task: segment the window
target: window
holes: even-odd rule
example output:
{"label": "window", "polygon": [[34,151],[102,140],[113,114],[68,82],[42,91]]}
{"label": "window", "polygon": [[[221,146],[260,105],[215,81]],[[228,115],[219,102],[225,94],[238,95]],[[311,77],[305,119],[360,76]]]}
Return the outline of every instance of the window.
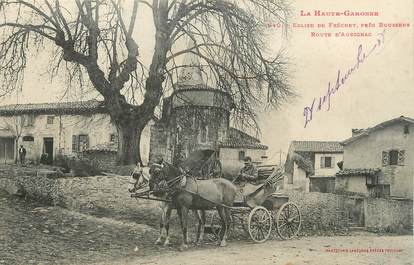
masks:
{"label": "window", "polygon": [[389,165],[398,165],[398,151],[396,150],[393,150],[389,151]]}
{"label": "window", "polygon": [[404,135],[408,135],[409,133],[409,125],[405,125],[404,128]]}
{"label": "window", "polygon": [[54,116],[47,116],[47,124],[53,124],[54,122]]}
{"label": "window", "polygon": [[208,127],[206,126],[202,126],[200,132],[200,141],[201,143],[205,143],[207,142],[208,132]]}
{"label": "window", "polygon": [[384,151],[382,153],[382,164],[383,166],[394,165],[398,165],[402,166],[404,165],[405,157],[405,150],[400,150],[392,149],[394,150]]}
{"label": "window", "polygon": [[334,162],[334,157],[328,156],[322,156],[321,159],[320,167],[323,168],[333,168]]}
{"label": "window", "polygon": [[245,151],[239,151],[238,156],[239,156],[239,160],[244,160],[245,156]]}
{"label": "window", "polygon": [[72,138],[72,152],[81,152],[85,150],[89,147],[89,142],[88,135],[73,135]]}
{"label": "window", "polygon": [[113,143],[117,141],[117,135],[115,134],[110,134],[110,142]]}
{"label": "window", "polygon": [[32,136],[24,136],[23,139],[23,141],[34,141],[34,137]]}
{"label": "window", "polygon": [[25,127],[29,127],[34,126],[35,118],[36,117],[32,114],[28,114],[30,115],[26,115],[24,119],[24,125]]}
{"label": "window", "polygon": [[78,150],[78,140],[77,135],[73,135],[72,138],[72,152],[77,152]]}

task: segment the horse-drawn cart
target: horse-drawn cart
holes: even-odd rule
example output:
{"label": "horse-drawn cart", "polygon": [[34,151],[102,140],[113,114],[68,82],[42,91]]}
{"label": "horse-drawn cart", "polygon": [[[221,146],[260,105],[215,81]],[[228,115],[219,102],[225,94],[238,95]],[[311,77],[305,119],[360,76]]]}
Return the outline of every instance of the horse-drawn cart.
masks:
{"label": "horse-drawn cart", "polygon": [[[301,225],[301,216],[299,208],[296,204],[289,202],[289,197],[280,193],[275,192],[279,182],[283,179],[283,171],[281,168],[273,167],[261,178],[265,178],[256,185],[249,183],[237,184],[241,196],[238,196],[231,207],[225,206],[230,209],[230,231],[243,231],[247,233],[251,239],[258,243],[265,242],[270,236],[274,227],[281,239],[289,239],[294,237],[299,233]],[[209,219],[205,227],[205,232],[210,233],[218,237],[222,228],[217,212],[213,212]],[[149,190],[144,188],[144,191],[132,193],[131,197],[146,199],[151,199],[169,202],[167,198],[154,197]],[[200,195],[201,199],[205,199]]]}
{"label": "horse-drawn cart", "polygon": [[[265,242],[270,236],[275,229],[280,238],[285,239],[290,239],[294,237],[299,233],[301,224],[301,216],[300,211],[297,205],[288,201],[290,199],[286,195],[274,193],[267,198],[263,205],[256,206],[252,208],[242,202],[235,202],[231,210],[231,223],[230,228],[233,232],[237,229],[241,229],[247,233],[253,241],[260,243]],[[221,229],[220,220],[216,212],[211,215],[209,224],[205,228],[207,232],[210,232],[217,237]]]}
{"label": "horse-drawn cart", "polygon": [[[301,225],[301,214],[298,206],[292,202],[289,202],[289,197],[281,193],[275,192],[275,185],[283,178],[283,174],[281,170],[277,168],[273,168],[272,173],[266,179],[263,184],[259,185],[243,184],[250,185],[250,190],[255,190],[244,195],[242,200],[235,201],[231,210],[231,223],[230,228],[233,232],[238,228],[248,233],[251,239],[258,243],[265,242],[270,236],[274,229],[281,239],[290,239],[294,237],[299,233]],[[216,212],[211,215],[209,224],[206,227],[207,232],[212,232],[216,237],[219,233],[221,228],[220,221]]]}

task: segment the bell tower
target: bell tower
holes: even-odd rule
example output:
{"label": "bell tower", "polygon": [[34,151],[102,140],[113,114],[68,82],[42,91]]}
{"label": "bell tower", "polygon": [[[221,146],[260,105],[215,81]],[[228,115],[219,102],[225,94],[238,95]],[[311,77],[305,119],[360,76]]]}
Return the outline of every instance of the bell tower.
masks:
{"label": "bell tower", "polygon": [[[183,152],[187,155],[194,150],[200,150],[207,149],[216,150],[218,142],[225,141],[229,125],[229,119],[233,104],[232,100],[229,94],[222,90],[209,86],[203,78],[203,67],[198,56],[190,52],[185,55],[183,62],[183,67],[178,77],[174,92],[171,97],[170,114],[170,131],[174,137],[173,144],[175,152]],[[195,44],[191,42],[190,49]]]}

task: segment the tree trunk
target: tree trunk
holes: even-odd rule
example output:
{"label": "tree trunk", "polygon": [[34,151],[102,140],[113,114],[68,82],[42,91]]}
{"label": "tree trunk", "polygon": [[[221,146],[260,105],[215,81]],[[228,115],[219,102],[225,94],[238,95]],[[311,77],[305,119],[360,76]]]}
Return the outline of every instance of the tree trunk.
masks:
{"label": "tree trunk", "polygon": [[15,164],[18,164],[19,154],[18,155],[19,148],[18,143],[19,145],[19,140],[20,136],[19,136],[15,138],[15,149],[14,160]]}
{"label": "tree trunk", "polygon": [[122,165],[126,165],[140,163],[142,164],[140,152],[140,140],[143,129],[134,122],[130,122],[125,124],[125,123],[117,125],[118,135],[118,147],[117,160],[117,164]]}

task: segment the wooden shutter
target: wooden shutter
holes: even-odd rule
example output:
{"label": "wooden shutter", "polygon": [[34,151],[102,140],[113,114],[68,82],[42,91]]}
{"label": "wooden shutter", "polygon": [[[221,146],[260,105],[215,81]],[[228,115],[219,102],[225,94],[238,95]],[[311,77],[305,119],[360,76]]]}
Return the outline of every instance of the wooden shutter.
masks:
{"label": "wooden shutter", "polygon": [[320,168],[324,168],[325,166],[325,162],[324,164],[325,160],[325,158],[323,155],[320,160]]}
{"label": "wooden shutter", "polygon": [[89,135],[86,135],[86,149],[90,148],[89,147]]}
{"label": "wooden shutter", "polygon": [[331,158],[331,168],[335,168],[335,158],[333,155]]}
{"label": "wooden shutter", "polygon": [[72,152],[78,152],[78,145],[79,147],[78,142],[78,137],[77,135],[73,135],[72,138]]}
{"label": "wooden shutter", "polygon": [[88,135],[82,134],[83,135],[78,135],[78,151],[81,152],[86,150],[87,148],[88,150],[89,144],[89,139]]}
{"label": "wooden shutter", "polygon": [[398,153],[398,165],[404,166],[402,165],[404,165],[405,157],[405,150],[399,150]]}
{"label": "wooden shutter", "polygon": [[245,156],[245,151],[239,151],[239,160],[244,160]]}
{"label": "wooden shutter", "polygon": [[382,166],[386,166],[389,165],[389,152],[387,151],[383,151],[382,154]]}

